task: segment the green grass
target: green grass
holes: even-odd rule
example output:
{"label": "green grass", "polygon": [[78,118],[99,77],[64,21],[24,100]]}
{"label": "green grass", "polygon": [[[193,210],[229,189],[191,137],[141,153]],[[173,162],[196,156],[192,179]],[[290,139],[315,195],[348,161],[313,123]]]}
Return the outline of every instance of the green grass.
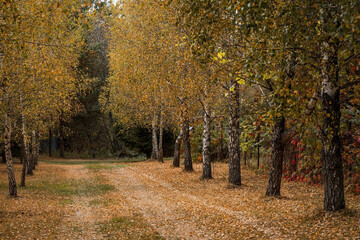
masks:
{"label": "green grass", "polygon": [[46,192],[51,194],[63,196],[81,195],[86,196],[90,196],[103,194],[109,191],[115,190],[115,187],[113,185],[107,184],[98,183],[98,181],[94,179],[70,180],[65,181],[61,180],[57,181],[41,181],[29,182],[26,188],[27,189],[34,191]]}
{"label": "green grass", "polygon": [[63,199],[59,201],[60,205],[70,205],[74,203],[75,202],[71,199]]}
{"label": "green grass", "polygon": [[135,216],[129,217],[125,216],[113,217],[110,221],[103,222],[99,222],[99,231],[105,234],[107,239],[131,239],[162,240],[165,239],[158,234],[152,227],[148,225],[146,221],[139,216]]}
{"label": "green grass", "polygon": [[87,165],[92,164],[90,165],[97,164],[105,164],[122,163],[141,162],[147,160],[144,158],[123,158],[125,159],[111,160],[40,160],[41,163],[51,164],[64,165]]}
{"label": "green grass", "polygon": [[90,170],[95,170],[106,169],[110,169],[123,168],[128,166],[123,164],[114,165],[110,165],[94,164],[88,164],[90,165],[86,165],[86,168]]}

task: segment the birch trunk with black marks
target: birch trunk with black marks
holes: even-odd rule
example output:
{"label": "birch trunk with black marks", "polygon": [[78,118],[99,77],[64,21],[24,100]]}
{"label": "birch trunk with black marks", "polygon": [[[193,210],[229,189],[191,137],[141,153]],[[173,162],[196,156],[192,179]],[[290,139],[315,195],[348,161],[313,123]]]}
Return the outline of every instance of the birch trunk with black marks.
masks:
{"label": "birch trunk with black marks", "polygon": [[177,138],[176,137],[174,152],[173,166],[176,167],[180,167],[180,156],[181,146],[182,136],[183,132],[182,134],[182,129],[181,129],[179,134]]}
{"label": "birch trunk with black marks", "polygon": [[210,179],[212,178],[211,159],[210,151],[211,135],[210,128],[211,118],[209,115],[208,110],[206,104],[204,107],[205,112],[204,115],[204,120],[203,139],[203,145],[202,154],[203,160],[202,158],[203,165],[203,169],[202,178],[205,179]]}
{"label": "birch trunk with black marks", "polygon": [[162,163],[164,162],[163,155],[163,117],[162,113],[160,113],[159,130],[159,138],[158,155],[158,161]]}
{"label": "birch trunk with black marks", "polygon": [[152,148],[151,159],[157,159],[158,157],[158,148],[157,131],[157,118],[156,114],[154,114],[152,122]]}
{"label": "birch trunk with black marks", "polygon": [[339,78],[337,70],[335,73],[333,69],[337,69],[338,62],[337,58],[337,54],[335,51],[331,57],[328,51],[329,45],[330,44],[324,43],[323,47],[322,79],[323,78],[321,89],[321,101],[323,118],[321,130],[322,148],[322,159],[324,166],[323,170],[324,178],[324,210],[330,212],[340,210],[345,208],[344,185],[344,181],[342,159],[342,144],[340,134],[340,120],[341,116],[340,101],[340,90],[336,84]]}
{"label": "birch trunk with black marks", "polygon": [[[12,127],[11,118],[9,113],[9,109],[5,114],[5,141],[5,149],[6,161],[8,177],[9,185],[9,195],[12,196],[17,197],[17,189],[14,171],[13,164],[11,149],[11,139]],[[7,94],[4,95],[7,96]]]}
{"label": "birch trunk with black marks", "polygon": [[[24,149],[24,154],[23,165],[21,181],[21,186],[25,186],[25,173],[29,175],[33,175],[29,146],[28,137],[26,130],[26,118],[23,112],[21,110],[21,128],[22,138],[22,142]],[[22,110],[24,109],[23,102],[21,94],[20,95],[20,103]]]}
{"label": "birch trunk with black marks", "polygon": [[276,119],[273,132],[273,136],[272,149],[270,167],[270,171],[267,189],[266,192],[266,196],[280,196],[280,191],[282,176],[282,170],[284,151],[285,143],[284,145],[282,137],[285,130],[285,119],[283,116]]}
{"label": "birch trunk with black marks", "polygon": [[240,156],[240,146],[239,142],[240,134],[240,104],[239,100],[240,96],[240,90],[238,82],[234,82],[234,90],[229,93],[230,98],[229,109],[229,167],[229,183],[236,185],[241,185],[241,177]]}
{"label": "birch trunk with black marks", "polygon": [[190,132],[189,127],[189,120],[185,118],[184,118],[182,126],[183,138],[184,156],[184,167],[185,171],[193,171],[192,159],[191,154]]}

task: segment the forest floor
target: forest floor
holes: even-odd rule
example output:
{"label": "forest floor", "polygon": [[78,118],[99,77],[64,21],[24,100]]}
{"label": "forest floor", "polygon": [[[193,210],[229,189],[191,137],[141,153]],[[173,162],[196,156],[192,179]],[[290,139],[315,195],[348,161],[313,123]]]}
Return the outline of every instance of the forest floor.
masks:
{"label": "forest floor", "polygon": [[[282,198],[264,198],[267,176],[263,174],[257,174],[244,168],[242,172],[243,186],[234,188],[227,184],[227,165],[223,163],[213,163],[213,180],[201,180],[201,164],[194,164],[195,171],[191,173],[185,172],[181,169],[171,167],[171,162],[167,161],[163,164],[157,162],[119,163],[115,161],[83,161],[48,159],[38,165],[34,175],[27,177],[27,186],[18,190],[19,197],[15,199],[8,197],[6,165],[0,165],[0,239],[360,239],[360,196],[346,195],[347,209],[338,213],[328,215],[322,210],[323,192],[322,188],[301,183],[285,181],[282,186]],[[16,178],[20,180],[21,166],[16,164]]]}

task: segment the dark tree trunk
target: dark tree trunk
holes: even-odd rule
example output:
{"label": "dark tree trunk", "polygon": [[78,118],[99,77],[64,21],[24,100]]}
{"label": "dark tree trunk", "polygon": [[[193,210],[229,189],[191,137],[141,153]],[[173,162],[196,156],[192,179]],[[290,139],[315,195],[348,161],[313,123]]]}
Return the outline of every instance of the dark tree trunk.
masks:
{"label": "dark tree trunk", "polygon": [[181,148],[182,134],[182,129],[181,129],[179,134],[177,138],[176,137],[174,152],[173,166],[176,167],[180,167],[180,152]]}
{"label": "dark tree trunk", "polygon": [[203,160],[202,158],[203,164],[203,169],[202,178],[205,179],[212,179],[211,161],[210,148],[211,138],[210,125],[210,121],[211,121],[210,117],[206,111],[208,110],[206,108],[205,110],[204,117],[204,121],[203,140]]}
{"label": "dark tree trunk", "polygon": [[49,128],[49,137],[48,141],[49,147],[48,149],[49,157],[53,156],[52,155],[52,131],[50,126]]}
{"label": "dark tree trunk", "polygon": [[248,165],[247,164],[247,151],[244,151],[244,166]]}
{"label": "dark tree trunk", "polygon": [[31,147],[32,151],[31,152],[31,160],[32,158],[31,162],[32,166],[31,166],[34,171],[36,167],[37,158],[36,160],[36,151],[37,139],[37,135],[35,130],[32,131]]}
{"label": "dark tree trunk", "polygon": [[[11,134],[12,130],[11,119],[7,111],[5,114],[5,148],[6,160],[8,176],[9,186],[9,195],[12,196],[17,197],[17,189],[14,171],[11,150]],[[6,93],[5,96],[7,95]]]}
{"label": "dark tree trunk", "polygon": [[342,144],[340,136],[340,120],[341,116],[340,105],[340,90],[335,85],[335,84],[329,81],[330,79],[325,76],[322,86],[321,97],[322,102],[323,118],[321,133],[322,137],[322,158],[324,165],[324,209],[327,211],[337,211],[345,208],[344,185],[344,181],[342,159]]}
{"label": "dark tree trunk", "polygon": [[36,136],[36,140],[35,155],[35,165],[38,165],[39,158],[40,146],[40,134],[38,130]]}
{"label": "dark tree trunk", "polygon": [[280,196],[280,191],[282,176],[283,155],[284,153],[284,145],[282,140],[282,136],[285,130],[285,117],[281,117],[276,119],[274,127],[273,136],[272,150],[270,167],[270,171],[267,189],[266,192],[266,196]]}
{"label": "dark tree trunk", "polygon": [[64,140],[63,124],[62,120],[60,120],[59,129],[59,140],[60,154],[60,158],[65,158]]}
{"label": "dark tree trunk", "polygon": [[240,96],[239,94],[240,90],[238,82],[234,82],[234,90],[230,92],[230,96],[229,113],[230,117],[229,118],[229,183],[236,185],[241,185],[241,179],[240,156],[240,146],[239,142],[240,136],[240,127],[239,123],[240,119],[240,104],[239,100]]}
{"label": "dark tree trunk", "polygon": [[184,119],[184,121],[182,125],[183,138],[184,156],[184,163],[185,171],[193,171],[192,161],[191,152],[190,134],[189,127],[189,121],[188,119]]}

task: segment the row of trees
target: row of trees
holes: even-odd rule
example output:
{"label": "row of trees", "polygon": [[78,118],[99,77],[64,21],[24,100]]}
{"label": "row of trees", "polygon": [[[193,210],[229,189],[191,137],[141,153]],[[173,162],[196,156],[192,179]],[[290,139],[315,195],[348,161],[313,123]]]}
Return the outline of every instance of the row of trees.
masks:
{"label": "row of trees", "polygon": [[41,136],[46,136],[49,130],[55,127],[59,128],[60,136],[60,141],[63,141],[63,123],[67,121],[71,115],[79,111],[80,107],[78,100],[78,94],[86,89],[88,80],[85,75],[77,71],[80,52],[84,43],[84,34],[86,23],[90,19],[90,13],[93,8],[93,2],[68,0],[63,1],[23,0],[5,0],[0,2],[0,29],[1,97],[0,107],[1,115],[1,125],[4,130],[2,141],[4,141],[7,168],[9,179],[9,192],[11,196],[17,196],[17,190],[13,166],[11,147],[11,140],[15,141],[21,145],[23,168],[21,186],[25,186],[25,178],[26,174],[32,175],[39,155],[39,140]]}
{"label": "row of trees", "polygon": [[114,8],[109,23],[109,50],[110,72],[107,95],[102,102],[105,110],[113,112],[117,123],[129,125],[137,124],[151,126],[153,134],[153,157],[162,161],[162,131],[165,126],[177,128],[179,133],[175,147],[174,166],[179,167],[180,145],[182,139],[184,150],[184,165],[186,171],[192,171],[191,147],[189,131],[202,117],[203,135],[202,147],[203,179],[212,178],[211,163],[211,124],[228,119],[227,134],[228,138],[229,182],[235,185],[241,185],[240,153],[242,149],[246,155],[251,135],[256,136],[255,143],[266,142],[271,131],[271,149],[270,172],[266,196],[279,196],[283,172],[284,148],[291,142],[301,154],[305,166],[310,161],[312,167],[322,168],[324,187],[324,210],[335,211],[345,208],[342,138],[346,137],[344,124],[349,137],[347,152],[358,148],[354,140],[357,133],[353,130],[359,118],[359,46],[360,4],[356,1],[290,1],[248,0],[232,1],[228,0],[212,1],[168,0],[162,1],[139,0],[135,1],[120,1]]}

